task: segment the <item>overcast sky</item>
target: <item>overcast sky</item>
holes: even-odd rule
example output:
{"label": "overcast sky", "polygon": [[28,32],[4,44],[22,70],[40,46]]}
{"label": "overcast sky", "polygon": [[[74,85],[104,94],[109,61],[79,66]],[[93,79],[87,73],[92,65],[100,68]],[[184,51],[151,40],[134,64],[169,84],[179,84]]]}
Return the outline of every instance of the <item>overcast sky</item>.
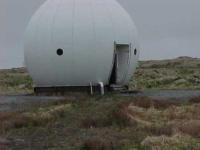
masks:
{"label": "overcast sky", "polygon": [[[174,58],[180,56],[185,56],[200,57],[200,0],[118,0],[127,11],[128,11],[135,22],[139,31],[141,47],[142,47],[140,59],[144,60],[151,59],[155,59]],[[10,68],[15,67],[22,66],[24,58],[23,57],[23,42],[22,42],[24,30],[29,20],[32,15],[36,10],[45,0],[0,0],[0,68]]]}

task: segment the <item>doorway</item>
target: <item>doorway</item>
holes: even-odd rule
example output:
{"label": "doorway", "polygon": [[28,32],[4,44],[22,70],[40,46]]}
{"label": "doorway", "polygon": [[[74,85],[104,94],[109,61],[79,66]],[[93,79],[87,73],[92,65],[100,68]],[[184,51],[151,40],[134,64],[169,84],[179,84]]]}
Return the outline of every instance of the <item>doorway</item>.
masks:
{"label": "doorway", "polygon": [[114,58],[113,58],[114,60],[112,72],[110,80],[110,84],[116,84],[120,85],[124,83],[124,81],[126,78],[126,76],[128,72],[130,61],[130,54],[131,44],[116,44],[115,42],[115,49]]}

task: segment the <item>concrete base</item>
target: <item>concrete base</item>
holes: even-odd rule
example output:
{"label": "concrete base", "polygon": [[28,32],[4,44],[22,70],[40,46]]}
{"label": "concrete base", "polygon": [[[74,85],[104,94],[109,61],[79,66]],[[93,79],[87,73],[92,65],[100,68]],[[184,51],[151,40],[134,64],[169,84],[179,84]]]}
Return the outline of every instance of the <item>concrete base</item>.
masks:
{"label": "concrete base", "polygon": [[[34,91],[37,95],[37,93],[60,93],[75,92],[80,92],[91,93],[91,87],[89,86],[71,86],[67,87],[36,87],[35,86]],[[93,92],[96,93],[101,93],[101,89],[100,86],[92,86]],[[110,87],[109,86],[105,86],[104,88],[105,92],[110,91]]]}

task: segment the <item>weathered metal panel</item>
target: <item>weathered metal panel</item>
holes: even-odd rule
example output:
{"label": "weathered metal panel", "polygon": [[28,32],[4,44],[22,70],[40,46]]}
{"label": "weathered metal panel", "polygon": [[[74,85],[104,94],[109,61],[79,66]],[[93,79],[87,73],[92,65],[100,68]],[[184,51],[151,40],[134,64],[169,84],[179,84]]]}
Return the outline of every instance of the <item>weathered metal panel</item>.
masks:
{"label": "weathered metal panel", "polygon": [[[109,84],[109,78],[113,66],[114,40],[118,43],[132,43],[130,66],[127,77],[122,84],[126,84],[130,78],[131,74],[134,72],[138,58],[138,54],[134,56],[133,52],[136,47],[139,52],[137,37],[137,32],[134,24],[127,12],[114,0],[47,0],[34,15],[30,22],[25,35],[25,63],[34,81],[36,82],[37,86],[43,87],[54,86],[88,86],[90,83],[97,84],[102,81],[105,85]],[[57,49],[63,49],[63,55],[58,57],[57,53]]]}

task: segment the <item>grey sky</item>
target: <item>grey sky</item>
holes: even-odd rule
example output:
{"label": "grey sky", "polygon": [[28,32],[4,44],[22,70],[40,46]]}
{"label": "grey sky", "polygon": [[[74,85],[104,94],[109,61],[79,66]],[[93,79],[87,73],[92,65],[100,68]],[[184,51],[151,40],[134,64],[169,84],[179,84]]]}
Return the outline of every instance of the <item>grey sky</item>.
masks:
{"label": "grey sky", "polygon": [[[133,18],[136,24],[139,31],[141,44],[142,49],[140,59],[154,59],[173,58],[179,56],[187,56],[200,57],[200,8],[200,0],[131,0],[118,0],[122,5],[130,14]],[[24,29],[33,13],[45,0],[0,0],[0,68],[9,68],[13,67],[22,66],[23,60],[23,46],[22,42]]]}

